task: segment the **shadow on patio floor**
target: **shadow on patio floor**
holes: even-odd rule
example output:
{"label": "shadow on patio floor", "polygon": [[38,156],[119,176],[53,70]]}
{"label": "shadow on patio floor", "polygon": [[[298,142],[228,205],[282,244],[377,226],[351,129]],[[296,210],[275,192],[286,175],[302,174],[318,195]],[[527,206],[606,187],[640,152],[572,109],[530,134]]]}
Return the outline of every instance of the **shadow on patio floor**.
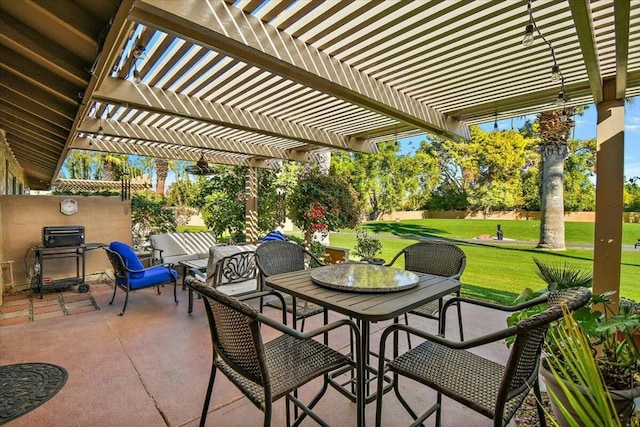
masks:
{"label": "shadow on patio floor", "polygon": [[[154,289],[139,290],[130,296],[128,309],[123,317],[118,316],[124,301],[124,293],[118,291],[113,305],[109,305],[112,289],[109,284],[92,284],[90,298],[92,309],[79,315],[60,315],[45,319],[0,327],[0,365],[28,362],[44,362],[63,366],[68,372],[68,382],[55,397],[40,407],[12,422],[11,426],[45,426],[65,424],[83,426],[197,426],[210,371],[211,345],[209,331],[202,301],[195,300],[193,316],[187,314],[187,291],[179,290],[179,305],[174,304],[171,286],[165,286],[159,296]],[[216,383],[207,421],[209,425],[236,426],[262,425],[262,414],[220,374]],[[355,426],[355,405],[331,388],[317,407],[317,411],[331,426]],[[463,307],[465,334],[471,337],[504,327],[505,319],[502,314],[488,315],[486,311]],[[449,399],[444,399],[443,426],[475,425],[491,425],[491,421]],[[408,425],[410,420],[395,397],[387,394],[384,400],[383,425]],[[425,408],[435,400],[435,393],[422,386],[406,382],[411,402]],[[503,364],[506,360],[508,350],[501,342],[482,349],[482,355]],[[277,401],[274,407],[273,426],[285,425],[284,401]],[[332,347],[348,351],[349,336],[345,333],[330,337]],[[412,325],[436,332],[435,322],[416,317],[411,319]],[[372,342],[377,348],[381,332],[388,322],[372,323]],[[314,395],[320,385],[318,380],[302,389],[302,398]],[[27,298],[10,298],[3,307],[27,306]],[[69,297],[85,295],[71,291],[69,296],[51,294],[60,306],[61,299],[68,306]],[[374,425],[375,403],[367,406],[367,425]],[[308,328],[319,326],[323,316],[308,318]],[[265,313],[277,319],[278,310],[265,307]],[[265,328],[265,341],[275,336],[275,332]],[[452,336],[456,336],[457,322],[451,319]],[[401,339],[400,347],[406,347],[406,340]],[[330,320],[338,319],[338,315],[330,314]],[[315,425],[306,421],[302,425]]]}

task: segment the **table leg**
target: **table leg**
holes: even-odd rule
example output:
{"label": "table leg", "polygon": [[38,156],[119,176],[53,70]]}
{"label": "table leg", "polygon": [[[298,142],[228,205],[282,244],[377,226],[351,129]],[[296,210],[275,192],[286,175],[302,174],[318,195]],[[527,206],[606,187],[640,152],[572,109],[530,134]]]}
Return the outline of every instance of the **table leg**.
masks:
{"label": "table leg", "polygon": [[364,362],[365,354],[368,360],[368,338],[364,340],[361,338],[365,336],[368,337],[369,324],[363,321],[363,327],[360,331],[360,335],[354,333],[356,342],[355,347],[358,353],[355,357],[356,365],[356,394],[357,416],[357,427],[365,427],[365,409],[366,405],[365,392],[365,378],[368,365]]}

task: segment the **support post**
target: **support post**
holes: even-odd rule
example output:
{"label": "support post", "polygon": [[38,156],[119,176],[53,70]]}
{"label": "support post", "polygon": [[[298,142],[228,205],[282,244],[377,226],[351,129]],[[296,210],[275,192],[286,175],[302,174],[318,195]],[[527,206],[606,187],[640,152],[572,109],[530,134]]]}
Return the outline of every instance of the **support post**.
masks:
{"label": "support post", "polygon": [[258,239],[258,187],[257,168],[249,167],[246,172],[245,187],[246,198],[245,203],[245,227],[246,241],[249,243],[255,243]]}
{"label": "support post", "polygon": [[623,191],[624,181],[623,171],[624,161],[624,99],[616,99],[615,90],[615,80],[604,82],[603,89],[604,101],[597,104],[597,142],[596,165],[596,206],[595,229],[593,294],[599,294],[612,290],[617,292],[611,297],[617,302],[619,298],[622,238]]}

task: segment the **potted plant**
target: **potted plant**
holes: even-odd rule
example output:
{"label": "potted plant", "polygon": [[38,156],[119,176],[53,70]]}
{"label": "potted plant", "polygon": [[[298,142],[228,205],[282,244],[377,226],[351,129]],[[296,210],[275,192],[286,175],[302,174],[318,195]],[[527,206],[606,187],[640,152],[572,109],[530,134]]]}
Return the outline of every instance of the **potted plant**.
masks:
{"label": "potted plant", "polygon": [[354,254],[360,257],[362,261],[372,264],[381,265],[385,263],[384,259],[374,257],[381,252],[382,246],[380,240],[369,235],[366,229],[362,228],[359,228],[356,234],[356,244],[354,250]]}
{"label": "potted plant", "polygon": [[[595,357],[591,351],[590,341],[571,313],[565,310],[563,318],[556,327],[552,328],[547,335],[547,346],[557,349],[548,353],[545,359],[546,372],[552,375],[544,381],[551,381],[559,386],[547,388],[556,416],[565,420],[570,419],[577,423],[579,419],[582,424],[596,425],[604,427],[622,427],[622,423],[601,373]],[[572,378],[572,381],[566,381],[565,378]]]}
{"label": "potted plant", "polygon": [[[590,304],[575,311],[572,318],[585,336],[589,353],[593,355],[604,385],[611,395],[614,407],[620,416],[624,426],[634,411],[633,399],[640,395],[640,354],[633,342],[633,333],[640,328],[640,313],[625,309],[616,314],[611,307],[613,302],[609,294],[593,295]],[[558,333],[557,328],[564,328],[563,324],[551,326],[546,348],[546,356],[541,363],[540,372],[550,393],[558,397],[551,401],[555,417],[561,427],[575,425],[572,419],[584,421],[588,425],[589,419],[583,419],[582,407],[576,409],[568,402],[584,400],[573,395],[579,390],[592,393],[589,389],[572,387],[583,379],[575,370],[567,356],[577,357],[578,355],[569,352],[566,345],[554,338]],[[577,286],[591,287],[592,273],[582,271],[578,266],[567,264],[550,264],[534,259],[538,270],[538,274],[547,284],[545,292]],[[513,314],[508,320],[508,325],[531,315],[533,310]],[[540,294],[527,289],[519,298],[530,299]],[[564,413],[569,410],[569,417]],[[592,425],[602,425],[596,422]],[[600,311],[601,306],[605,311]]]}
{"label": "potted plant", "polygon": [[[604,385],[611,396],[613,405],[623,424],[627,424],[635,409],[634,399],[640,395],[640,354],[633,341],[632,333],[640,328],[640,315],[624,313],[614,314],[610,307],[612,302],[607,296],[592,296],[591,306],[587,308],[590,314],[594,314],[595,321],[586,321],[576,316],[575,324],[585,334],[588,351],[593,354]],[[600,425],[592,415],[587,419],[581,412],[585,406],[566,405],[570,401],[580,401],[589,400],[593,391],[588,388],[572,388],[567,384],[579,384],[582,378],[567,356],[567,348],[552,339],[547,342],[546,351],[547,357],[543,358],[540,369],[541,374],[549,391],[559,397],[551,401],[557,421],[561,427],[574,425],[568,420],[578,419],[584,422],[590,419],[591,425]],[[550,330],[550,337],[557,335],[566,325],[554,325]],[[593,308],[596,303],[605,306],[603,313]],[[586,394],[585,398],[576,394]]]}

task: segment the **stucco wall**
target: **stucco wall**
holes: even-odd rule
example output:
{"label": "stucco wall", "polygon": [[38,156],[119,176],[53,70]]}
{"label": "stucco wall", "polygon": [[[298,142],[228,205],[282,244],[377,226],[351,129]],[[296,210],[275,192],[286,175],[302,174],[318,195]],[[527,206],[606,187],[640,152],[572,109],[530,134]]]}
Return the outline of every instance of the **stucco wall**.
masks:
{"label": "stucco wall", "polygon": [[[0,196],[0,213],[2,237],[2,248],[0,253],[3,260],[14,260],[14,277],[17,284],[30,283],[25,271],[25,255],[27,262],[27,270],[33,266],[33,252],[28,248],[42,244],[42,230],[43,226],[80,225],[85,226],[85,243],[109,243],[115,239],[131,244],[131,201],[121,201],[119,197],[89,196],[18,196]],[[45,276],[60,278],[75,276],[75,262],[72,258],[57,260],[47,260]],[[86,275],[102,272],[111,267],[103,250],[99,249],[87,252],[86,259]],[[79,211],[75,214],[68,216],[60,213],[60,201],[69,197],[77,201]]]}
{"label": "stucco wall", "polygon": [[9,147],[6,141],[5,131],[0,128],[0,195],[4,195],[8,193],[10,183],[8,182],[10,173],[17,178],[18,183],[22,185],[24,191],[28,187],[23,169],[19,165]]}

